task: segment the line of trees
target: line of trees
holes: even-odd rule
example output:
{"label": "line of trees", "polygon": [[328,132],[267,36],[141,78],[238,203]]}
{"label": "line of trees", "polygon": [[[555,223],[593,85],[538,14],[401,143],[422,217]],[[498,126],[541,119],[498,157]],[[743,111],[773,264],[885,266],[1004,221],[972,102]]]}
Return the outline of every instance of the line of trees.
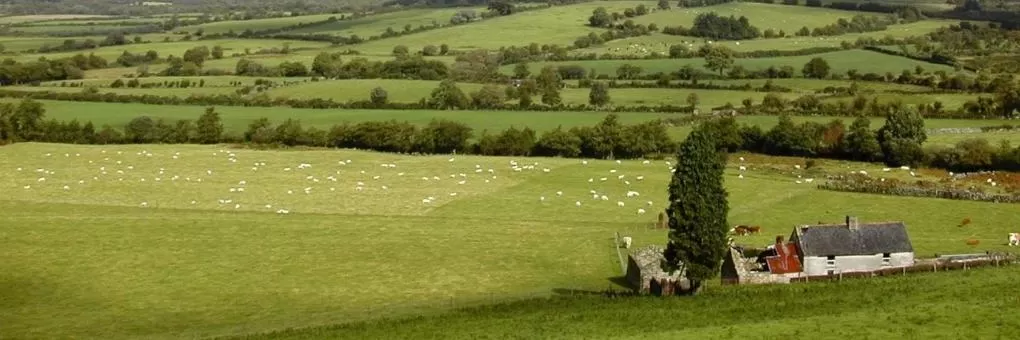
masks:
{"label": "line of trees", "polygon": [[887,30],[889,25],[897,24],[899,20],[895,17],[888,16],[860,15],[853,16],[849,21],[841,17],[836,23],[821,27],[817,27],[810,31],[806,26],[801,28],[796,34],[798,36],[832,36],[855,33],[859,33],[881,31]]}
{"label": "line of trees", "polygon": [[773,155],[839,159],[869,162],[881,161],[890,166],[925,166],[957,171],[974,171],[995,170],[1020,171],[1020,147],[1013,147],[1006,140],[994,147],[986,139],[970,139],[962,141],[951,147],[936,145],[921,147],[927,139],[923,119],[917,111],[902,109],[887,113],[884,126],[872,131],[870,119],[862,116],[855,118],[848,128],[840,118],[825,124],[813,122],[794,123],[789,115],[778,116],[778,124],[769,130],[764,130],[757,126],[738,124],[734,118],[723,118],[707,123],[720,139],[721,147],[731,152],[740,150]]}
{"label": "line of trees", "polygon": [[[512,127],[498,133],[483,131],[476,136],[471,128],[461,123],[445,120],[434,120],[424,128],[396,120],[337,124],[326,130],[302,126],[300,120],[290,119],[276,125],[266,118],[253,121],[242,135],[226,134],[218,113],[211,106],[196,120],[169,121],[143,116],[134,118],[121,129],[107,125],[97,128],[90,122],[46,120],[43,104],[32,100],[24,100],[18,103],[0,103],[0,143],[34,141],[87,144],[148,143],[229,143],[238,142],[270,145],[354,148],[403,153],[473,153],[485,155],[580,157],[591,158],[652,158],[675,153],[677,144],[669,138],[665,121],[657,120],[631,125],[621,124],[615,114],[610,114],[594,126],[565,129],[561,127],[539,134],[528,128]],[[720,148],[730,152],[741,150],[776,155],[841,159],[870,162],[880,161],[892,166],[904,165],[937,167],[955,171],[1005,170],[1020,171],[1020,147],[1013,147],[1006,141],[994,146],[984,139],[966,139],[951,147],[936,145],[921,147],[927,139],[923,119],[917,111],[900,109],[887,112],[884,126],[872,131],[870,120],[862,116],[855,118],[848,128],[839,118],[828,123],[806,122],[797,125],[788,115],[781,115],[773,128],[766,131],[755,125],[738,124],[733,117],[705,120],[702,128],[716,136]]]}
{"label": "line of trees", "polygon": [[744,16],[737,18],[733,16],[726,17],[720,16],[715,12],[699,14],[695,19],[693,26],[689,29],[679,26],[667,26],[662,29],[662,33],[666,34],[675,35],[693,36],[719,40],[737,40],[754,39],[762,36],[761,30],[750,24],[748,18]]}

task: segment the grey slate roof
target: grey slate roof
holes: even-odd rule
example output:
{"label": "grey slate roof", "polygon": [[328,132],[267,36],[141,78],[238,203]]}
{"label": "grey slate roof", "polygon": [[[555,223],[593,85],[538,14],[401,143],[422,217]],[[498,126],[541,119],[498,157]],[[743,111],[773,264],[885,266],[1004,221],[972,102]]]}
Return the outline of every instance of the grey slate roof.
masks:
{"label": "grey slate roof", "polygon": [[901,222],[883,222],[879,223],[860,223],[857,229],[851,229],[845,224],[823,225],[809,225],[797,227],[795,231],[798,239],[798,244],[804,256],[839,256],[913,252],[913,248],[907,233],[905,225]]}

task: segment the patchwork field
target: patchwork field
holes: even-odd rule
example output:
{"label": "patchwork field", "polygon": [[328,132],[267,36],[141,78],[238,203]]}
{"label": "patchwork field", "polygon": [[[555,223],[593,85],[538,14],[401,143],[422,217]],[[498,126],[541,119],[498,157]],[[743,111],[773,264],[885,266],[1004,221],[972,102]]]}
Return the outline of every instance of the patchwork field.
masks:
{"label": "patchwork field", "polygon": [[104,15],[89,15],[67,14],[45,14],[43,15],[31,15],[9,16],[0,17],[0,24],[14,24],[32,22],[51,20],[81,19],[109,17]]}
{"label": "patchwork field", "polygon": [[[620,273],[612,240],[614,231],[633,235],[638,245],[664,242],[665,231],[648,229],[664,204],[669,172],[666,161],[582,162],[568,159],[516,159],[535,166],[534,170],[511,171],[508,158],[460,156],[418,157],[350,151],[253,151],[211,146],[86,146],[18,144],[0,148],[0,187],[7,193],[0,203],[0,244],[6,255],[0,259],[0,281],[7,299],[0,307],[5,334],[17,337],[114,337],[177,338],[247,333],[438,311],[521,296],[547,296],[561,290],[606,289]],[[824,171],[866,170],[878,173],[881,166],[823,161],[809,171],[798,173],[786,159],[749,158],[744,179],[737,179],[735,162],[725,177],[731,205],[730,224],[762,224],[763,234],[739,241],[765,245],[775,234],[788,234],[793,225],[855,214],[866,220],[905,220],[918,255],[1007,249],[1002,235],[1011,230],[1016,215],[998,204],[835,193],[795,183],[795,175],[818,176]],[[967,237],[984,241],[978,250],[963,243]],[[611,197],[610,201],[592,200],[589,189]],[[966,216],[975,221],[965,229],[955,225]],[[640,197],[624,198],[624,191],[640,191]]]}
{"label": "patchwork field", "polygon": [[[158,42],[102,47],[91,50],[86,54],[91,53],[113,62],[125,51],[137,54],[144,54],[150,50],[156,50],[163,59],[168,55],[181,56],[188,50],[195,47],[206,46],[210,48],[219,45],[224,49],[224,56],[228,57],[235,53],[244,53],[245,49],[249,49],[253,52],[266,48],[281,48],[287,44],[291,49],[310,48],[322,48],[330,46],[330,43],[321,42],[286,40],[258,39],[235,39],[229,40],[194,41]],[[67,58],[83,52],[75,51],[69,52],[45,54],[46,58],[50,59]],[[15,60],[23,62],[38,59],[39,55],[26,54],[17,56]]]}
{"label": "patchwork field", "polygon": [[309,23],[323,21],[331,17],[335,17],[340,18],[341,14],[317,14],[301,16],[245,20],[240,20],[222,21],[184,27],[182,31],[194,32],[200,29],[209,34],[224,33],[232,31],[239,33],[249,29],[255,31],[272,29],[276,29],[303,23]]}
{"label": "patchwork field", "polygon": [[[945,65],[935,64],[863,50],[849,50],[804,56],[742,59],[734,59],[734,65],[738,65],[750,70],[758,70],[770,67],[792,66],[800,77],[801,68],[811,59],[817,57],[825,59],[830,66],[832,73],[844,73],[848,70],[854,69],[863,72],[874,72],[880,74],[890,72],[897,74],[906,69],[912,70],[919,65],[929,71],[941,71],[953,72],[953,68]],[[645,73],[674,72],[686,65],[701,69],[707,72],[713,72],[704,68],[705,63],[703,58],[689,58],[685,59],[596,60],[528,63],[532,70],[538,70],[546,66],[578,65],[588,69],[594,69],[600,74],[616,74],[616,70],[620,65],[628,64],[641,67]],[[500,68],[505,74],[513,71],[513,65]]]}
{"label": "patchwork field", "polygon": [[452,16],[461,11],[473,11],[477,13],[485,12],[485,8],[473,8],[425,9],[416,9],[371,15],[353,20],[344,20],[322,25],[288,31],[289,34],[328,34],[342,36],[348,36],[355,34],[364,38],[379,35],[391,27],[394,31],[401,32],[406,24],[414,28],[423,25],[428,26],[434,23],[442,24],[448,24]]}
{"label": "patchwork field", "polygon": [[590,2],[519,13],[514,15],[489,19],[480,24],[467,24],[409,35],[359,44],[355,48],[365,54],[389,55],[395,45],[406,45],[411,51],[416,51],[427,45],[435,45],[448,44],[452,50],[495,49],[505,46],[525,46],[531,43],[569,45],[577,38],[592,32],[601,33],[602,29],[586,26],[587,19],[596,8],[604,7],[611,12],[635,7],[641,3],[652,8],[656,3],[645,1],[613,1],[609,2]]}
{"label": "patchwork field", "polygon": [[659,10],[633,19],[636,24],[655,24],[660,27],[675,26],[692,27],[695,19],[698,15],[713,12],[725,17],[732,16],[739,17],[744,16],[749,19],[750,24],[764,31],[767,29],[782,30],[791,35],[803,27],[813,28],[827,26],[835,23],[840,19],[850,20],[854,16],[859,14],[871,16],[877,16],[881,14],[871,13],[846,11],[824,8],[753,3],[725,3],[712,6],[685,8],[677,7],[670,10]]}
{"label": "patchwork field", "polygon": [[[895,25],[884,31],[846,34],[837,36],[819,37],[803,37],[789,36],[784,38],[770,39],[760,39],[724,42],[718,42],[735,51],[742,52],[769,50],[787,51],[821,47],[840,47],[842,42],[854,42],[863,37],[878,39],[886,37],[901,38],[923,35],[945,26],[957,23],[951,21],[925,20],[907,24]],[[635,37],[610,41],[600,46],[571,51],[576,54],[596,53],[600,55],[605,53],[623,55],[649,55],[654,52],[668,55],[669,45],[682,44],[690,44],[695,49],[708,40],[706,39],[682,36],[675,36],[656,33],[651,35]],[[641,52],[640,48],[644,48],[648,52]]]}

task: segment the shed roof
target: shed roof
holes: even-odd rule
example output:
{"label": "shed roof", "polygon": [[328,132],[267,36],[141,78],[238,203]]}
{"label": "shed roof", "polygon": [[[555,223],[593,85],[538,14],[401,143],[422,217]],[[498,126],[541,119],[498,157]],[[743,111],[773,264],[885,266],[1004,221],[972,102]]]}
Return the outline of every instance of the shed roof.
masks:
{"label": "shed roof", "polygon": [[877,223],[861,223],[855,228],[851,228],[846,224],[808,225],[797,227],[794,232],[797,237],[797,241],[804,256],[831,256],[870,255],[886,253],[898,253],[913,252],[913,248],[906,230],[906,226],[901,222],[881,222]]}

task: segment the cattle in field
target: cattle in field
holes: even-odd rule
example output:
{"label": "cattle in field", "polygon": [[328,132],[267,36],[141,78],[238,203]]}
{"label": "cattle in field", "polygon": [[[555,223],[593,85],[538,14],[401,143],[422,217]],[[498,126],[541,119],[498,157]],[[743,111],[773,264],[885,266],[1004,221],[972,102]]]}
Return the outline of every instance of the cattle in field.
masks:
{"label": "cattle in field", "polygon": [[1007,244],[1010,246],[1020,246],[1020,233],[1010,233],[1008,239],[1009,243]]}

